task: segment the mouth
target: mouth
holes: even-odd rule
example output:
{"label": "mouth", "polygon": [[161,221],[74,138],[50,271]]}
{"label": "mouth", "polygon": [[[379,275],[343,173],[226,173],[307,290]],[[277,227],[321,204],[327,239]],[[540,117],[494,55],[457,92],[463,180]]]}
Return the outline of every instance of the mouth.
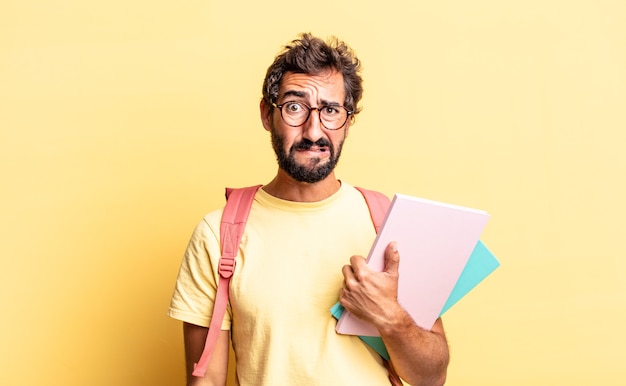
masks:
{"label": "mouth", "polygon": [[327,153],[330,152],[330,145],[325,139],[321,139],[315,142],[307,141],[306,140],[295,145],[295,150],[299,152],[309,152],[319,154]]}
{"label": "mouth", "polygon": [[327,153],[330,149],[326,146],[321,146],[314,145],[310,146],[301,146],[296,149],[297,151],[302,152],[323,153]]}

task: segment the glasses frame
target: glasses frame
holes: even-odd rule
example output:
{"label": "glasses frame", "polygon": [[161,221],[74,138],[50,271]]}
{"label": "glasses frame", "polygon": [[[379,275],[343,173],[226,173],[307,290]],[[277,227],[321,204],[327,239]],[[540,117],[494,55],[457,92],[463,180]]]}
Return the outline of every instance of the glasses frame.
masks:
{"label": "glasses frame", "polygon": [[[314,107],[310,106],[306,103],[292,100],[286,101],[279,105],[273,102],[270,104],[275,108],[279,109],[281,117],[284,123],[291,127],[299,127],[304,125],[309,119],[311,115],[311,111],[314,110],[318,111],[318,116],[320,123],[325,129],[333,131],[338,130],[344,127],[354,112],[350,110],[344,106],[340,105],[324,105],[320,107]],[[284,119],[282,107],[289,103],[296,103],[302,105],[306,107],[308,111],[307,116],[301,124],[295,125],[290,124]],[[327,107],[342,108],[347,112],[345,121],[337,128],[330,128],[325,125],[321,115],[321,110]]]}

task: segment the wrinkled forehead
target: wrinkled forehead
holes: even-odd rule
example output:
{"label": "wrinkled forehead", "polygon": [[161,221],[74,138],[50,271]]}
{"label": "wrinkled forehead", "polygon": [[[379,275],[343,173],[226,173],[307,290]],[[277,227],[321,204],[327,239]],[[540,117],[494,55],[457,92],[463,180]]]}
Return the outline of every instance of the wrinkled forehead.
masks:
{"label": "wrinkled forehead", "polygon": [[308,74],[302,73],[286,72],[281,80],[279,91],[278,99],[281,103],[288,99],[292,99],[306,102],[310,104],[319,104],[317,103],[329,104],[329,103],[342,105],[345,101],[345,89],[343,76],[340,72],[333,70],[329,70],[316,74]]}

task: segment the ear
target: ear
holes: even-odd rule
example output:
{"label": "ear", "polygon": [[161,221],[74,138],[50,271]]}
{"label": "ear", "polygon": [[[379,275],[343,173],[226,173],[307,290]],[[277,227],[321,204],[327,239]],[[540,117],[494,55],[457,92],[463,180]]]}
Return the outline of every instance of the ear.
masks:
{"label": "ear", "polygon": [[260,110],[260,114],[262,123],[264,127],[267,131],[271,131],[272,127],[272,114],[273,110],[271,106],[266,103],[264,99],[262,99],[259,106]]}
{"label": "ear", "polygon": [[352,123],[352,119],[348,119],[344,127],[345,132],[344,134],[344,138],[347,138],[349,130],[350,127]]}

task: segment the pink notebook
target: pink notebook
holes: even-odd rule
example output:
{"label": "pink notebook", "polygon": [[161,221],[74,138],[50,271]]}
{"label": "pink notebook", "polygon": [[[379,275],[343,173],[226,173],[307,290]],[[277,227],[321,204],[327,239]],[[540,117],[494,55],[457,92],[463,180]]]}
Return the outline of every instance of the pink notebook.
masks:
{"label": "pink notebook", "polygon": [[[484,211],[438,202],[396,193],[382,228],[374,242],[367,259],[369,266],[378,271],[384,270],[384,251],[389,242],[396,241],[400,255],[399,275],[399,302],[409,313],[420,327],[430,329],[440,314],[477,243],[489,217]],[[375,328],[346,311],[339,319],[336,328],[337,332],[343,334],[366,336],[381,336]]]}

